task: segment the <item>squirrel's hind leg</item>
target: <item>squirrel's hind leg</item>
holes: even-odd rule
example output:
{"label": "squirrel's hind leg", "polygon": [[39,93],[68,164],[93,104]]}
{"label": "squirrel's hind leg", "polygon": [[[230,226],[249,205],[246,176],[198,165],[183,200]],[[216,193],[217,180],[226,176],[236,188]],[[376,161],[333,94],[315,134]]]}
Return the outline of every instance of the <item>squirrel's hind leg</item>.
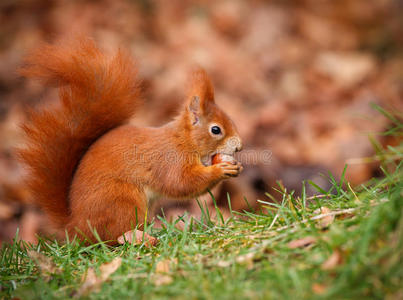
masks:
{"label": "squirrel's hind leg", "polygon": [[[121,237],[127,232],[138,228],[142,230],[147,208],[147,201],[146,196],[140,187],[124,181],[116,180],[111,180],[102,184],[102,188],[95,190],[83,192],[78,187],[72,194],[72,204],[71,219],[67,227],[70,235],[74,234],[85,240],[87,239],[91,242],[97,242],[97,234],[102,241],[107,241],[111,244],[116,244]],[[130,240],[132,235],[128,234],[126,240]]]}

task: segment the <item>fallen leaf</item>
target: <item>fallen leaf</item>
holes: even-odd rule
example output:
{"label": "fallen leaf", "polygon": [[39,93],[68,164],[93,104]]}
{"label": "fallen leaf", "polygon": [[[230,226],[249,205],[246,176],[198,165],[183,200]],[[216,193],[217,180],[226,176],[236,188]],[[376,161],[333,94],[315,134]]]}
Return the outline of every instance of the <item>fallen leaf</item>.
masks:
{"label": "fallen leaf", "polygon": [[83,278],[84,283],[82,285],[75,295],[76,297],[80,297],[88,293],[92,290],[97,290],[100,286],[102,282],[98,279],[93,268],[88,268],[87,272]]}
{"label": "fallen leaf", "polygon": [[151,278],[155,285],[157,286],[169,284],[173,281],[173,276],[169,275],[172,266],[177,264],[178,262],[177,258],[170,259],[168,258],[157,262],[155,271],[156,273]]}
{"label": "fallen leaf", "polygon": [[119,244],[123,244],[127,242],[132,244],[134,245],[141,244],[143,241],[143,237],[144,239],[146,247],[147,246],[154,246],[158,243],[158,239],[142,231],[138,230],[132,230],[127,232],[121,236],[119,236],[117,240]]}
{"label": "fallen leaf", "polygon": [[103,283],[118,269],[121,264],[121,258],[117,257],[110,262],[102,264],[99,269],[101,274],[98,277],[96,274],[94,268],[89,268],[86,274],[83,278],[84,281],[82,285],[75,295],[76,297],[80,297],[87,294],[92,291],[98,291]]}
{"label": "fallen leaf", "polygon": [[243,263],[250,260],[253,260],[254,256],[254,253],[253,252],[249,252],[251,253],[244,254],[237,257],[236,260],[239,263]]}
{"label": "fallen leaf", "polygon": [[49,280],[52,274],[57,274],[61,273],[61,269],[58,268],[51,258],[44,255],[34,250],[29,250],[28,252],[28,256],[34,261],[39,268],[42,276],[44,276],[46,280]]}
{"label": "fallen leaf", "polygon": [[335,268],[336,266],[340,265],[343,261],[342,255],[341,254],[339,250],[334,250],[333,252],[325,262],[321,265],[321,269],[324,270],[331,270]]}
{"label": "fallen leaf", "polygon": [[169,284],[173,282],[173,280],[172,276],[164,274],[155,274],[152,278],[155,285],[158,286],[165,285]]}
{"label": "fallen leaf", "polygon": [[291,249],[302,248],[309,246],[315,243],[317,239],[311,236],[308,236],[303,238],[295,240],[294,240],[288,243],[288,247]]}
{"label": "fallen leaf", "polygon": [[109,278],[110,275],[112,274],[120,267],[121,263],[121,258],[119,257],[114,258],[111,262],[102,264],[100,267],[101,276],[100,278],[104,281]]}
{"label": "fallen leaf", "polygon": [[253,266],[253,262],[255,254],[256,253],[251,252],[250,253],[244,254],[239,256],[235,259],[237,263],[244,264],[246,265],[248,269],[251,269]]}
{"label": "fallen leaf", "polygon": [[376,64],[374,57],[368,54],[354,53],[323,52],[317,58],[315,66],[320,72],[329,76],[334,79],[337,83],[346,88],[351,87],[358,83],[374,71]]}
{"label": "fallen leaf", "polygon": [[219,267],[224,268],[229,267],[232,263],[229,261],[224,261],[222,260],[218,262],[217,265]]}
{"label": "fallen leaf", "polygon": [[0,201],[0,220],[9,219],[15,214],[15,210],[14,208],[11,204],[5,203]]}
{"label": "fallen leaf", "polygon": [[327,287],[325,285],[317,283],[314,283],[312,286],[312,291],[316,294],[322,294],[326,291]]}
{"label": "fallen leaf", "polygon": [[[331,214],[332,212],[329,208],[325,207],[321,207],[321,208],[315,210],[314,213],[321,217],[317,219],[319,228],[324,229],[334,222],[335,217],[336,216]],[[321,216],[324,215],[323,217]]]}
{"label": "fallen leaf", "polygon": [[156,268],[155,272],[161,274],[165,273],[169,273],[171,265],[174,264],[176,265],[178,262],[177,258],[173,258],[175,259],[165,259],[158,262],[157,261]]}

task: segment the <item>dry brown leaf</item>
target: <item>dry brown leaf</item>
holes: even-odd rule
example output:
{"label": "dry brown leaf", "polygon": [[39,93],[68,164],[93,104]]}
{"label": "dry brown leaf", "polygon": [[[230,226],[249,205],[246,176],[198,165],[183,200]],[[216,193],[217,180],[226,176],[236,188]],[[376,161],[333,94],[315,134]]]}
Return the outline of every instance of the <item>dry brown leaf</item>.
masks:
{"label": "dry brown leaf", "polygon": [[249,253],[241,255],[236,258],[236,262],[241,263],[243,263],[250,260],[253,260],[254,256],[254,253],[252,252]]}
{"label": "dry brown leaf", "polygon": [[316,294],[322,294],[326,291],[327,287],[325,285],[317,283],[314,283],[312,286],[312,291]]}
{"label": "dry brown leaf", "polygon": [[159,261],[156,265],[156,273],[168,273],[170,269],[170,261],[168,260],[162,260],[164,261]]}
{"label": "dry brown leaf", "polygon": [[0,220],[9,219],[15,214],[15,210],[13,206],[11,204],[2,202],[0,200]]}
{"label": "dry brown leaf", "polygon": [[134,245],[141,244],[143,241],[144,237],[145,245],[149,247],[154,246],[158,243],[157,239],[142,231],[138,230],[132,230],[125,233],[121,236],[119,236],[117,240],[119,244],[123,244],[126,242],[130,243]]}
{"label": "dry brown leaf", "polygon": [[307,247],[314,244],[316,242],[316,238],[315,238],[311,236],[308,236],[303,238],[295,240],[294,240],[288,243],[288,247],[291,249],[302,248]]}
{"label": "dry brown leaf", "polygon": [[321,269],[324,270],[331,270],[335,268],[336,266],[340,265],[343,261],[342,255],[341,254],[339,250],[334,250],[333,252],[325,262],[321,265]]}
{"label": "dry brown leaf", "polygon": [[373,56],[366,54],[350,52],[349,53],[323,52],[317,58],[315,67],[321,72],[333,78],[337,83],[346,88],[353,86],[361,81],[371,73],[373,72],[376,66],[376,61]]}
{"label": "dry brown leaf", "polygon": [[317,220],[318,222],[318,227],[322,229],[329,227],[329,225],[333,223],[335,218],[335,215],[327,215],[332,213],[333,212],[329,208],[325,207],[322,207],[318,209],[313,212],[319,215],[326,215]]}
{"label": "dry brown leaf", "polygon": [[218,262],[217,265],[219,267],[224,268],[229,267],[232,263],[229,261],[224,261],[222,260]]}
{"label": "dry brown leaf", "polygon": [[39,268],[42,276],[43,276],[48,280],[52,274],[57,274],[61,273],[61,269],[58,268],[51,258],[50,258],[46,256],[41,253],[37,252],[34,250],[28,250],[28,255],[31,259],[35,261],[35,262]]}
{"label": "dry brown leaf", "polygon": [[170,273],[171,269],[172,266],[177,264],[178,262],[177,258],[172,258],[174,259],[165,259],[158,262],[157,261],[155,273],[156,272],[157,273],[152,276],[152,280],[156,286],[164,285],[169,284],[173,281],[173,277],[167,273]]}
{"label": "dry brown leaf", "polygon": [[156,271],[154,272],[161,274],[168,273],[170,272],[170,268],[172,264],[176,265],[178,262],[177,258],[173,258],[175,259],[165,259],[158,262],[157,261],[156,267]]}
{"label": "dry brown leaf", "polygon": [[172,283],[173,281],[173,280],[172,276],[164,274],[156,274],[152,277],[153,279],[153,281],[156,286],[166,285]]}
{"label": "dry brown leaf", "polygon": [[250,253],[244,254],[239,256],[235,259],[237,263],[244,264],[246,265],[248,269],[251,269],[253,266],[253,262],[255,254],[256,253],[251,252]]}
{"label": "dry brown leaf", "polygon": [[88,293],[92,290],[96,290],[100,288],[101,282],[97,277],[93,268],[89,268],[86,273],[83,277],[82,279],[84,282],[80,288],[77,292],[75,296],[80,297]]}
{"label": "dry brown leaf", "polygon": [[118,269],[121,264],[121,258],[117,257],[110,262],[102,264],[99,269],[101,274],[98,277],[96,274],[94,268],[89,268],[86,274],[83,278],[83,284],[77,292],[75,296],[80,297],[83,295],[87,294],[92,291],[98,291],[103,283]]}
{"label": "dry brown leaf", "polygon": [[109,262],[110,263],[105,263],[100,266],[101,278],[104,281],[109,278],[110,275],[112,274],[120,267],[121,263],[121,259],[122,258],[118,257]]}

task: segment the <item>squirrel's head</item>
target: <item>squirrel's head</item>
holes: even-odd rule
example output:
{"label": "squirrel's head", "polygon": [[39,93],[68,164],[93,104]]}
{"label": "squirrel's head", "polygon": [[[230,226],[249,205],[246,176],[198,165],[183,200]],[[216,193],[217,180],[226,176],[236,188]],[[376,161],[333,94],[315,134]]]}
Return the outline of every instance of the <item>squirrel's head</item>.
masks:
{"label": "squirrel's head", "polygon": [[204,70],[199,69],[193,73],[190,87],[185,105],[184,115],[182,120],[186,123],[185,127],[195,149],[194,149],[201,157],[203,164],[207,165],[211,165],[211,161],[213,156],[218,153],[225,154],[233,156],[235,152],[242,150],[242,142],[235,125],[225,112],[216,105],[214,98],[214,90],[211,82],[208,76]]}

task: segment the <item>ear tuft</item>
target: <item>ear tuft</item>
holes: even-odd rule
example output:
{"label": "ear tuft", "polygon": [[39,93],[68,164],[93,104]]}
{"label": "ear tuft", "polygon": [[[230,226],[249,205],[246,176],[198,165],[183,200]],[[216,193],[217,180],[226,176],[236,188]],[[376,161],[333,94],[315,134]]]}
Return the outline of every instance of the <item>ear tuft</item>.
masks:
{"label": "ear tuft", "polygon": [[200,69],[195,70],[192,75],[192,90],[195,94],[196,96],[197,94],[205,101],[214,101],[214,90],[213,86],[209,77],[204,69],[198,68]]}
{"label": "ear tuft", "polygon": [[199,116],[201,112],[200,100],[199,96],[193,96],[190,101],[188,108],[191,115],[191,121],[192,125],[197,125],[199,122]]}
{"label": "ear tuft", "polygon": [[204,69],[199,68],[193,72],[191,78],[190,86],[188,94],[188,99],[190,99],[190,104],[196,96],[199,98],[198,106],[202,108],[203,112],[207,107],[209,103],[214,103],[214,89],[209,77]]}
{"label": "ear tuft", "polygon": [[198,96],[193,96],[190,101],[189,108],[190,111],[194,113],[196,113],[200,112],[200,97]]}

